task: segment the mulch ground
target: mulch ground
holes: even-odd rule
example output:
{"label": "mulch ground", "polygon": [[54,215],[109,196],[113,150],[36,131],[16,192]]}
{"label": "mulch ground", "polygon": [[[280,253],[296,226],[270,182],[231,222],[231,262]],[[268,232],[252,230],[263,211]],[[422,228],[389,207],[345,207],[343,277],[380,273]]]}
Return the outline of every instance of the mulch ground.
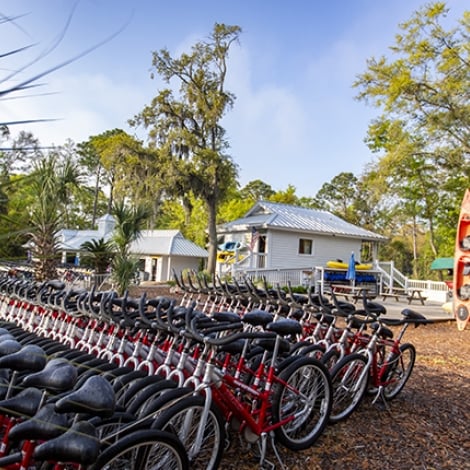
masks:
{"label": "mulch ground", "polygon": [[[367,470],[379,469],[404,470],[414,469],[431,470],[457,470],[470,469],[470,330],[458,331],[454,322],[441,322],[407,330],[404,340],[413,343],[417,350],[417,358],[412,375],[404,389],[389,405],[388,410],[379,404],[372,404],[372,399],[367,397],[350,417],[343,422],[328,426],[324,433],[312,448],[301,452],[291,452],[281,447],[279,449],[285,467],[294,470],[362,469]],[[235,440],[226,453],[221,466],[225,470],[245,470],[257,468],[255,457],[246,446]],[[270,460],[276,461],[272,451],[269,455]],[[159,289],[152,293],[164,294]]]}

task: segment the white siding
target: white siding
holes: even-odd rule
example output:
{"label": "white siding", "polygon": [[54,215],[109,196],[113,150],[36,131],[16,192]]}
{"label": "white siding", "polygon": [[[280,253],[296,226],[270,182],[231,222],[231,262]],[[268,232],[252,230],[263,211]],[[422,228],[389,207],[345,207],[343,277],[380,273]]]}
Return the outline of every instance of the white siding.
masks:
{"label": "white siding", "polygon": [[174,269],[178,275],[183,271],[188,269],[195,270],[199,270],[200,259],[192,257],[171,257],[170,264],[169,266],[168,263],[162,271],[166,275],[168,275],[166,279],[162,279],[162,281],[171,280],[173,279],[173,275],[172,270]]}
{"label": "white siding", "polygon": [[342,259],[346,264],[349,261],[351,252],[354,252],[356,261],[360,262],[361,241],[360,240],[334,236],[318,236],[316,239],[316,257],[315,259],[317,263],[316,266],[322,266],[326,265],[326,262],[330,260]]}
{"label": "white siding", "polygon": [[[357,260],[360,261],[360,254],[361,242],[358,240],[335,236],[329,236],[311,235],[299,232],[275,231],[268,231],[267,268],[281,268],[312,267],[325,265],[328,260],[342,259],[344,262],[348,262],[350,255],[354,251]],[[313,241],[313,246],[312,255],[298,254],[299,238],[310,239]]]}

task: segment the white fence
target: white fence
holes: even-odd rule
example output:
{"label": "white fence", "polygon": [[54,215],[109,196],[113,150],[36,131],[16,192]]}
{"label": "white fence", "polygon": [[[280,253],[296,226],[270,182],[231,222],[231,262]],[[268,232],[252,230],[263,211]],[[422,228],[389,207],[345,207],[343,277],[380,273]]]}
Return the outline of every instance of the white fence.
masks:
{"label": "white fence", "polygon": [[305,268],[283,269],[246,269],[236,272],[236,277],[240,278],[245,275],[255,282],[265,279],[268,284],[275,285],[285,286],[289,283],[294,286],[299,286],[301,285],[306,287],[312,283],[313,281],[314,268],[310,267]]}
{"label": "white fence", "polygon": [[429,300],[434,301],[446,303],[450,297],[449,288],[445,282],[433,281],[426,281],[407,279],[407,285],[408,289],[419,289],[423,291],[423,295]]}

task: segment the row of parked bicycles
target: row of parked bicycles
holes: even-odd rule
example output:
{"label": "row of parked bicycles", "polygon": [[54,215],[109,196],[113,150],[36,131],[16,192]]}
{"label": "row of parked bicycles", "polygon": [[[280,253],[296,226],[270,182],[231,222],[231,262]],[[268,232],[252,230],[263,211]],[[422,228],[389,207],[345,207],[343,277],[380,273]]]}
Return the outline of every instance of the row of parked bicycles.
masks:
{"label": "row of parked bicycles", "polygon": [[328,426],[350,416],[367,393],[385,403],[398,395],[412,373],[416,352],[412,344],[402,342],[407,326],[428,323],[422,314],[406,308],[399,320],[386,319],[383,305],[364,299],[362,309],[331,296],[310,293],[299,295],[276,288],[255,287],[249,278],[228,283],[214,277],[211,282],[196,274],[174,276],[181,295],[172,297],[120,296],[114,291],[77,289],[60,281],[34,282],[0,277],[0,468],[12,469],[216,469],[234,438],[257,451],[260,468],[284,466],[279,446],[296,451],[312,447]]}

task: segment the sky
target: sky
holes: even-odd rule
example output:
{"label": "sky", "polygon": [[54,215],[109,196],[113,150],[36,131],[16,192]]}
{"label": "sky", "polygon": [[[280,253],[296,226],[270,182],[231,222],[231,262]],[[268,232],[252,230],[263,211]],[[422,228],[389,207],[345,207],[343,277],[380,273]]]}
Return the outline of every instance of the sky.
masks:
{"label": "sky", "polygon": [[[293,185],[299,197],[314,197],[320,188],[341,172],[352,172],[358,177],[375,158],[364,143],[368,126],[378,111],[355,99],[357,92],[352,85],[358,75],[365,72],[367,59],[388,54],[401,25],[428,2],[413,0],[165,0],[0,0],[0,16],[17,17],[13,22],[2,23],[0,29],[0,53],[31,45],[26,51],[0,59],[0,90],[87,52],[84,56],[42,78],[40,86],[19,95],[0,100],[0,122],[30,119],[51,119],[51,121],[11,127],[12,134],[22,129],[31,131],[43,145],[62,145],[69,139],[77,143],[108,130],[120,128],[144,140],[146,131],[129,127],[128,121],[140,112],[166,85],[157,77],[151,79],[152,52],[167,48],[173,57],[189,51],[192,45],[208,37],[215,23],[240,26],[242,30],[239,43],[230,48],[226,88],[237,96],[233,107],[222,121],[230,146],[229,153],[239,168],[240,186],[257,179],[269,183],[276,192]],[[468,0],[448,0],[450,26],[455,26],[468,6]],[[25,68],[10,79],[10,73],[21,68]]]}

